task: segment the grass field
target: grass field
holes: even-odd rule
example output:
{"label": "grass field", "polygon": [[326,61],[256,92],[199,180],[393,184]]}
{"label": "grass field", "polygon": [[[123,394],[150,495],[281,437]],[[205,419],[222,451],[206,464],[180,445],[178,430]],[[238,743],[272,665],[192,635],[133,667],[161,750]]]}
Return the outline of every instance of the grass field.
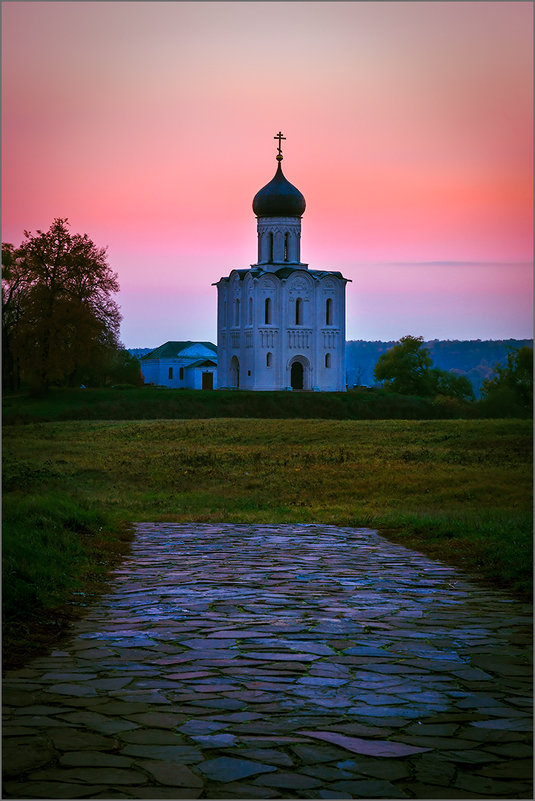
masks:
{"label": "grass field", "polygon": [[525,420],[422,421],[209,419],[205,420],[97,421],[55,422],[5,426],[3,438],[3,546],[4,664],[18,664],[53,640],[66,624],[100,590],[108,572],[127,550],[130,537],[128,523],[136,520],[256,523],[313,522],[377,528],[391,539],[462,567],[480,579],[526,599],[532,590],[532,423]]}

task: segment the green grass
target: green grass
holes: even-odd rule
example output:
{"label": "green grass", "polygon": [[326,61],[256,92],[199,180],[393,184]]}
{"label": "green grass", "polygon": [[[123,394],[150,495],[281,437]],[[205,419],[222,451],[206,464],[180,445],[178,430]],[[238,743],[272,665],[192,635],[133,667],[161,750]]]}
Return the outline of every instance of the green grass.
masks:
{"label": "green grass", "polygon": [[[41,491],[25,493],[20,485],[16,492],[4,492],[3,504],[2,556],[3,566],[2,598],[3,612],[3,652],[5,665],[17,665],[56,639],[64,630],[66,625],[103,587],[110,569],[121,560],[131,538],[129,530],[114,517],[86,504],[78,502],[58,490],[50,491],[44,487],[44,476],[51,474],[44,470],[34,475],[42,487]],[[31,471],[26,464],[23,471],[26,485],[32,481]]]}
{"label": "green grass", "polygon": [[212,392],[143,387],[118,389],[53,389],[40,399],[23,393],[5,396],[3,403],[3,424],[11,424],[63,420],[121,420],[235,418],[288,419],[443,419],[486,416],[480,413],[478,404],[462,404],[454,400],[443,398],[432,399],[398,395],[381,390],[365,390],[336,393],[257,392],[224,390]]}

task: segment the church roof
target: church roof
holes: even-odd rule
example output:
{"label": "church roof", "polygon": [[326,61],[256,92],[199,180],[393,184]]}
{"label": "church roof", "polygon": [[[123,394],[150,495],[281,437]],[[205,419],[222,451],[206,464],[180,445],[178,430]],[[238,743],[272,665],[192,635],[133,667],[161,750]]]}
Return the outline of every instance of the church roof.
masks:
{"label": "church roof", "polygon": [[212,343],[204,341],[169,341],[141,357],[141,360],[161,358],[175,358],[184,350],[195,345],[202,345],[217,354],[217,347]]}
{"label": "church roof", "polygon": [[279,159],[276,173],[271,181],[258,191],[253,200],[253,211],[257,217],[301,217],[305,211],[306,205],[305,199],[301,192],[287,180],[282,171],[281,163]]}
{"label": "church roof", "polygon": [[[313,270],[302,267],[282,266],[277,270],[264,270],[262,266],[258,265],[254,265],[249,269],[233,269],[230,274],[237,273],[241,281],[250,273],[254,278],[258,278],[263,275],[274,275],[281,279],[287,279],[292,273],[300,271],[304,272],[315,280],[320,280],[325,277],[329,276],[348,281],[350,279],[345,279],[340,271]],[[230,275],[221,278],[220,281],[230,281]]]}

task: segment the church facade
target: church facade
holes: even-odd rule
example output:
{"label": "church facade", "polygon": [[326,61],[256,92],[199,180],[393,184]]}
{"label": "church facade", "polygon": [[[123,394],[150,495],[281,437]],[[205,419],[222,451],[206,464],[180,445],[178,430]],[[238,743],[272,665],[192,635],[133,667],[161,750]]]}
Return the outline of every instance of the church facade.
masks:
{"label": "church facade", "polygon": [[301,262],[301,221],[306,204],[302,193],[285,178],[281,166],[282,156],[281,141],[284,137],[280,133],[274,138],[279,140],[276,174],[273,179],[256,194],[253,200],[253,210],[257,220],[258,249],[257,262],[248,269],[235,269],[216,283],[218,294],[218,387],[252,390],[284,390],[345,391],[345,288],[347,281],[340,272],[309,269],[308,264]]}

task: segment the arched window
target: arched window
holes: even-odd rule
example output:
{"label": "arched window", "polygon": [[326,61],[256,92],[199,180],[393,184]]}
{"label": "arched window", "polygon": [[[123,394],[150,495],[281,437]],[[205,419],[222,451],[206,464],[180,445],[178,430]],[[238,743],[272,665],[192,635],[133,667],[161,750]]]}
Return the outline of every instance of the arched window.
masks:
{"label": "arched window", "polygon": [[182,367],[180,367],[179,372],[179,379],[182,380],[184,379],[184,368]]}
{"label": "arched window", "polygon": [[332,315],[333,303],[331,298],[327,298],[326,303],[326,308],[325,319],[326,325],[332,325]]}
{"label": "arched window", "polygon": [[234,388],[239,388],[239,362],[236,356],[234,355],[231,360],[230,365],[231,386]]}
{"label": "arched window", "polygon": [[325,366],[326,368],[330,368],[331,366],[331,354],[329,353],[328,352],[325,356]]}
{"label": "arched window", "polygon": [[272,365],[272,353],[270,352],[268,352],[266,356],[266,365],[267,367],[271,367]]}
{"label": "arched window", "polygon": [[249,325],[252,325],[253,321],[253,299],[251,296],[249,299]]}
{"label": "arched window", "polygon": [[295,308],[295,325],[303,325],[303,302],[301,298],[297,298]]}
{"label": "arched window", "polygon": [[234,324],[235,326],[239,326],[240,322],[240,303],[239,299],[235,299],[235,317]]}
{"label": "arched window", "polygon": [[173,377],[173,368],[171,367],[169,367],[168,374],[168,378],[170,381]]}
{"label": "arched window", "polygon": [[269,261],[273,263],[273,234],[271,231],[269,234]]}
{"label": "arched window", "polygon": [[284,260],[286,263],[289,259],[288,254],[289,236],[289,233],[285,233],[284,238]]}
{"label": "arched window", "polygon": [[272,320],[271,314],[272,308],[271,298],[267,297],[265,300],[265,324],[271,324]]}

